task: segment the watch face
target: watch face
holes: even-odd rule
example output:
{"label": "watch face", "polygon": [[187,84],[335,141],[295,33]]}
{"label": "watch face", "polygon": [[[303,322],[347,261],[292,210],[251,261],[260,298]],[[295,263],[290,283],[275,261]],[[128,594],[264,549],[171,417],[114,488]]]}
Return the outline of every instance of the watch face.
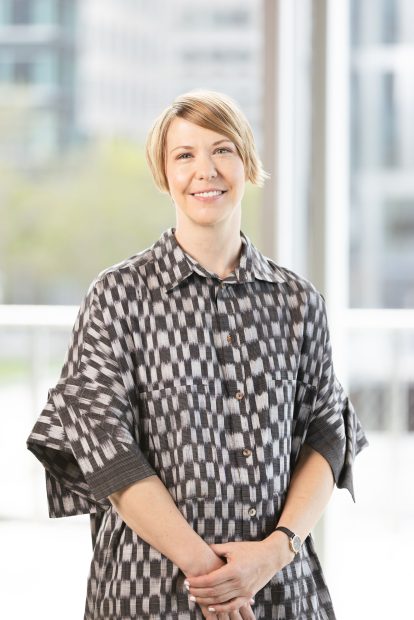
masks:
{"label": "watch face", "polygon": [[297,535],[296,535],[291,539],[293,550],[296,552],[294,553],[298,553],[301,547],[301,540],[299,536]]}

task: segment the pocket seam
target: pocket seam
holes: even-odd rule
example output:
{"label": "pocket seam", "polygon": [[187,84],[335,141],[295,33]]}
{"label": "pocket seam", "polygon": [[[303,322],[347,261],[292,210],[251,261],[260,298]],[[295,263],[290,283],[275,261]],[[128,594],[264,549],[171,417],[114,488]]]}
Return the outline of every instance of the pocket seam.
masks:
{"label": "pocket seam", "polygon": [[156,389],[154,390],[147,390],[144,392],[139,392],[138,395],[139,398],[145,401],[155,396],[164,397],[168,397],[179,392],[183,391],[187,392],[194,391],[203,393],[207,391],[212,394],[216,393],[213,386],[203,383],[197,384],[199,383],[191,384],[187,383],[185,384],[179,384]]}

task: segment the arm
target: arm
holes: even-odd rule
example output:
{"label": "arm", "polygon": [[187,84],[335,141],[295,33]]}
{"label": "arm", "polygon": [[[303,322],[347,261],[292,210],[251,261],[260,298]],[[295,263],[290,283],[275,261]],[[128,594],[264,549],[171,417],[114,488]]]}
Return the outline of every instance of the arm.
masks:
{"label": "arm", "polygon": [[[285,505],[277,524],[278,525],[287,527],[299,535],[303,542],[321,516],[332,494],[334,486],[334,478],[330,465],[323,456],[306,444],[302,448],[298,462],[293,473]],[[282,531],[272,532],[264,541],[275,558],[275,567],[277,572],[293,559],[294,555],[289,546],[288,537]]]}
{"label": "arm", "polygon": [[[220,555],[226,555],[228,564],[206,575],[189,576],[190,586],[190,593],[194,595],[198,604],[208,606],[213,605],[217,613],[224,613],[234,610],[246,598],[253,595],[263,588],[273,576],[293,560],[294,554],[290,549],[288,537],[281,531],[271,533],[265,540],[211,545],[213,550]],[[277,525],[283,525],[294,531],[304,540],[319,519],[332,493],[334,486],[334,477],[330,466],[325,458],[312,448],[304,444],[292,476],[285,504]]]}
{"label": "arm", "polygon": [[168,558],[182,570],[186,576],[191,569],[193,575],[195,568],[200,575],[224,564],[223,562],[192,528],[177,507],[171,495],[158,476],[152,475],[138,481],[108,496],[112,504],[125,523],[144,540]]}
{"label": "arm", "polygon": [[[143,539],[178,566],[187,577],[190,571],[192,575],[203,574],[217,569],[225,565],[225,561],[219,558],[211,548],[191,527],[175,504],[172,497],[158,476],[152,475],[109,495],[108,498],[125,523]],[[251,620],[255,617],[249,605],[242,601],[236,608],[246,605],[243,618]],[[206,608],[201,606],[205,618],[216,618],[215,614],[210,614]],[[239,613],[235,617],[241,618]]]}

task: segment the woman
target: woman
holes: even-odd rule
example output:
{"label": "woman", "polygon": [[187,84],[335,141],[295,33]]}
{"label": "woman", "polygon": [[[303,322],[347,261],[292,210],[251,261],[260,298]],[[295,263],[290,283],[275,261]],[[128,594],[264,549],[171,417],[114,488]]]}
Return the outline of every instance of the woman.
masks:
{"label": "woman", "polygon": [[246,180],[260,186],[265,178],[248,122],[234,100],[217,92],[198,90],[180,96],[156,119],[147,139],[147,159],[157,187],[170,195],[176,210],[176,226],[165,231],[151,247],[101,272],[91,284],[78,315],[62,373],[28,439],[28,447],[45,466],[50,517],[90,513],[93,548],[84,620],[191,619],[335,619],[334,611],[310,533],[327,504],[335,484],[352,492],[352,465],[355,456],[367,443],[354,410],[334,372],[324,298],[310,282],[262,255],[241,230],[241,206]]}

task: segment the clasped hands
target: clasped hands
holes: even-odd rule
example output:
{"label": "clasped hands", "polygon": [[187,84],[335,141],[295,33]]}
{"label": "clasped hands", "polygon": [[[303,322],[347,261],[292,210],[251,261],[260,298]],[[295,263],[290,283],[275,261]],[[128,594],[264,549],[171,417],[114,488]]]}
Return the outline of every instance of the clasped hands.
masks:
{"label": "clasped hands", "polygon": [[293,558],[291,552],[283,559],[276,554],[274,546],[265,539],[261,541],[235,542],[208,545],[216,554],[220,564],[210,572],[202,575],[192,575],[187,572],[185,584],[190,597],[200,605],[204,616],[208,620],[213,620],[217,618],[224,620],[228,618],[232,620],[256,620],[250,604],[255,594],[264,587],[275,574],[279,570]]}

